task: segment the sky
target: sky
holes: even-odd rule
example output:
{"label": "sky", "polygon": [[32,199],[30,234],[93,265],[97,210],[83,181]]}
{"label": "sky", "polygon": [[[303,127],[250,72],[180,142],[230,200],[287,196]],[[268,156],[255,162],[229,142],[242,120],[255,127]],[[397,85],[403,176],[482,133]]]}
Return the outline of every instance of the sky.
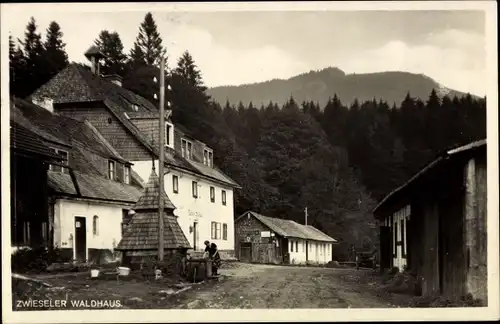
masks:
{"label": "sky", "polygon": [[[168,12],[157,10],[152,5],[151,10],[169,57],[168,66],[173,66],[183,51],[188,50],[201,70],[206,86],[233,85],[265,81],[276,78],[285,79],[301,73],[328,67],[337,67],[347,73],[367,73],[385,71],[403,71],[427,75],[448,88],[480,95],[486,94],[486,54],[485,13],[481,11],[323,11],[256,11]],[[85,62],[84,52],[104,29],[118,32],[128,55],[147,11],[107,12],[102,11],[88,12],[65,11],[62,4],[50,11],[47,5],[42,7],[28,4],[9,13],[8,30],[15,37],[22,38],[27,24],[31,16],[35,18],[40,32],[44,35],[50,21],[56,21],[60,24],[70,61]]]}

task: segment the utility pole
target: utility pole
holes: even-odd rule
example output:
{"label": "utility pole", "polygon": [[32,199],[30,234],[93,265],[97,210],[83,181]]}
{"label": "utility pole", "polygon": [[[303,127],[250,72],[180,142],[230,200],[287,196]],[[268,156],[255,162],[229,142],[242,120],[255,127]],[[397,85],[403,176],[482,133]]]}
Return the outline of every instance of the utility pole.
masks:
{"label": "utility pole", "polygon": [[163,222],[164,220],[163,216],[164,212],[164,203],[162,194],[164,190],[164,152],[165,130],[164,110],[165,100],[165,58],[166,57],[162,56],[160,66],[160,83],[159,118],[159,187],[159,211],[158,215],[159,217],[158,221],[159,231],[158,235],[159,239],[158,250],[158,260],[163,262],[164,256],[164,226]]}

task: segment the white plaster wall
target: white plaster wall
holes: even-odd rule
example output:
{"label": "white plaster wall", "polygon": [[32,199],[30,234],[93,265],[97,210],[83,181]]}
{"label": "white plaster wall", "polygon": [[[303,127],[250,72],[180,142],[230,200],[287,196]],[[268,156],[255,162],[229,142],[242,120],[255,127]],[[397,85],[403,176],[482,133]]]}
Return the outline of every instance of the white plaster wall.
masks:
{"label": "white plaster wall", "polygon": [[[129,209],[130,207],[125,206],[77,201],[58,199],[54,207],[54,244],[61,248],[73,248],[73,253],[75,256],[74,236],[75,238],[75,217],[86,217],[87,247],[87,259],[88,257],[88,249],[108,249],[112,250],[121,241],[121,231],[122,213],[123,209]],[[97,236],[93,234],[93,215],[99,216]],[[74,238],[70,241],[70,234]]]}
{"label": "white plaster wall", "polygon": [[[310,262],[322,264],[328,263],[332,257],[332,244],[312,241],[308,241],[308,246],[309,250],[306,257],[306,244],[305,240],[299,239],[289,239],[289,244],[288,249],[290,256],[290,262],[294,264],[299,264],[306,263],[307,259]],[[295,242],[298,242],[298,252],[296,249]],[[291,248],[293,243],[293,253]],[[324,249],[322,246],[324,243]]]}
{"label": "white plaster wall", "polygon": [[[203,244],[205,240],[216,243],[219,249],[224,250],[234,250],[234,213],[233,190],[194,176],[174,170],[170,170],[168,174],[165,175],[164,182],[165,191],[176,208],[174,213],[178,218],[178,222],[193,248],[195,244],[194,239],[194,234],[192,230],[195,220],[197,221],[196,250],[202,250],[205,248]],[[147,182],[151,173],[152,161],[132,161],[134,170]],[[221,239],[211,239],[211,223],[212,221],[221,223]],[[173,192],[172,174],[178,176],[178,193]],[[197,181],[198,185],[198,197],[194,198],[192,194],[192,181]],[[210,199],[210,186],[215,187],[215,201],[213,204]],[[221,204],[222,190],[226,190],[226,205]],[[223,224],[227,224],[227,240],[223,240]],[[158,173],[158,161],[155,159],[155,167]]]}

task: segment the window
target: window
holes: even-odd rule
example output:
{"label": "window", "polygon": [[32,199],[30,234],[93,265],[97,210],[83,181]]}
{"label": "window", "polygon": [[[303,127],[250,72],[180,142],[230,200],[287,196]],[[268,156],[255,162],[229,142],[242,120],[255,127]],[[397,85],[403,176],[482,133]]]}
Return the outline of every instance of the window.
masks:
{"label": "window", "polygon": [[124,169],[124,183],[126,184],[130,184],[130,166],[125,166]]}
{"label": "window", "polygon": [[210,187],[210,199],[213,204],[215,201],[215,189],[214,187]]}
{"label": "window", "polygon": [[215,222],[211,222],[211,238],[214,239],[220,239],[221,237],[221,223]]}
{"label": "window", "polygon": [[171,135],[172,125],[166,122],[165,125],[165,145],[170,146],[171,146]]}
{"label": "window", "polygon": [[115,162],[110,160],[109,162],[108,160],[108,175],[109,179],[114,180],[115,178]]}
{"label": "window", "polygon": [[205,148],[204,151],[204,159],[203,163],[208,166],[211,167],[213,167],[213,151],[211,149]]}
{"label": "window", "polygon": [[183,157],[188,159],[192,159],[192,143],[189,141],[185,139],[182,139],[181,142],[181,152]]}
{"label": "window", "polygon": [[[56,163],[64,165],[69,165],[68,160],[68,152],[63,150],[52,148],[51,149],[55,154],[60,156],[63,160]],[[68,169],[64,167],[59,165],[55,165],[51,164],[50,166],[49,164],[49,170],[56,172],[68,173]]]}
{"label": "window", "polygon": [[226,191],[224,190],[223,189],[221,193],[222,201],[222,205],[226,205]]}
{"label": "window", "polygon": [[299,251],[298,246],[298,241],[295,241],[295,249],[297,253]]}
{"label": "window", "polygon": [[227,231],[228,227],[227,229],[227,224],[224,223],[223,226],[223,231],[222,236],[223,234],[223,240],[227,240],[227,233],[228,235]]}
{"label": "window", "polygon": [[178,193],[179,188],[178,187],[178,176],[174,175],[172,175],[172,181],[173,191],[174,193]]}
{"label": "window", "polygon": [[96,236],[98,235],[98,216],[94,215],[96,216],[93,216],[93,235]]}
{"label": "window", "polygon": [[192,194],[194,198],[197,198],[198,196],[198,185],[196,181],[193,181],[192,184]]}
{"label": "window", "polygon": [[291,246],[291,250],[289,251],[293,252],[294,250],[294,242],[292,241],[290,242]]}
{"label": "window", "polygon": [[48,237],[48,226],[47,222],[43,222],[41,223],[42,239],[45,243],[46,242]]}

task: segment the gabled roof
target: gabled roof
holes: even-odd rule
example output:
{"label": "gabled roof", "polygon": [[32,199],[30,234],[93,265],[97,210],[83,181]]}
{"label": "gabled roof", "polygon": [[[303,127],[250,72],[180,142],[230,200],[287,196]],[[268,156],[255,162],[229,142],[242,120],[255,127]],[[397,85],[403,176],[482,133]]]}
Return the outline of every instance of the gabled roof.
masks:
{"label": "gabled roof", "polygon": [[157,250],[159,242],[159,233],[158,222],[159,218],[158,204],[158,200],[160,192],[164,196],[165,208],[165,212],[163,216],[164,232],[164,248],[168,249],[187,248],[191,247],[186,237],[178,224],[177,219],[173,214],[174,206],[164,191],[160,189],[158,176],[153,169],[144,192],[133,209],[136,213],[132,217],[122,238],[116,249],[130,251]]}
{"label": "gabled roof", "polygon": [[45,160],[58,160],[61,158],[53,153],[49,147],[45,145],[38,135],[26,128],[20,125],[14,121],[10,121],[10,142],[11,148],[18,152],[22,154],[27,154],[31,156],[37,156],[42,158]]}
{"label": "gabled roof", "polygon": [[[73,63],[60,72],[49,81],[34,92],[30,98],[42,98],[47,97],[52,99],[54,104],[63,103],[88,102],[101,101],[120,122],[130,134],[152,154],[158,157],[159,151],[157,145],[153,145],[148,138],[149,134],[143,134],[134,124],[131,119],[142,118],[151,118],[158,113],[158,109],[148,100],[128,90],[92,73],[88,68],[79,64]],[[165,153],[165,163],[208,178],[236,188],[240,188],[237,183],[217,168],[204,168],[203,164],[192,163],[173,150],[167,149]]]}
{"label": "gabled roof", "polygon": [[401,186],[395,189],[382,199],[377,206],[373,209],[373,213],[376,214],[380,211],[380,209],[391,201],[402,195],[411,187],[415,185],[417,181],[425,178],[430,171],[441,165],[448,160],[467,153],[472,153],[478,150],[485,149],[487,144],[486,139],[482,139],[453,149],[447,150],[444,152],[434,160],[430,162],[427,166],[422,169]]}
{"label": "gabled roof", "polygon": [[139,199],[134,207],[134,211],[138,212],[142,210],[158,210],[159,206],[159,196],[161,192],[163,199],[164,205],[164,209],[174,210],[175,207],[169,198],[164,190],[160,190],[159,182],[159,178],[154,169],[153,169],[144,190],[144,192]]}
{"label": "gabled roof", "polygon": [[236,221],[241,218],[249,214],[254,217],[274,232],[283,237],[288,238],[297,238],[316,241],[325,242],[337,242],[337,241],[321,231],[312,226],[308,225],[303,225],[291,220],[287,220],[278,218],[267,217],[252,211],[248,211],[238,218]]}

